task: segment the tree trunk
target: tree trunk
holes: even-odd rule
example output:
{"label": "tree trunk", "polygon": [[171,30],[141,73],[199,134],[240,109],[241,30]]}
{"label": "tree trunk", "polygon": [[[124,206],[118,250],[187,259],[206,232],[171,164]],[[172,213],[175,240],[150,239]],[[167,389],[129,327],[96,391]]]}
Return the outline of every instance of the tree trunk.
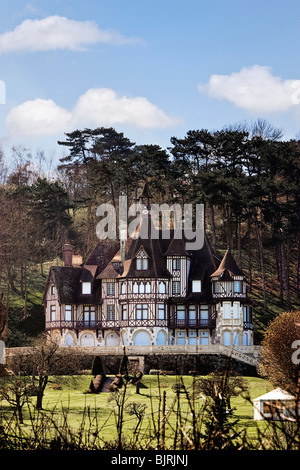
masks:
{"label": "tree trunk", "polygon": [[261,232],[257,218],[257,214],[254,214],[254,219],[256,231],[258,245],[260,262],[261,270],[262,283],[263,299],[264,308],[267,310],[268,309],[267,305],[266,286],[266,277],[265,273],[264,256],[263,245],[261,237]]}
{"label": "tree trunk", "polygon": [[282,230],[279,231],[280,249],[281,268],[283,283],[284,287],[289,310],[292,310],[292,306],[290,294],[289,283],[286,264],[286,259],[284,245],[284,239]]}

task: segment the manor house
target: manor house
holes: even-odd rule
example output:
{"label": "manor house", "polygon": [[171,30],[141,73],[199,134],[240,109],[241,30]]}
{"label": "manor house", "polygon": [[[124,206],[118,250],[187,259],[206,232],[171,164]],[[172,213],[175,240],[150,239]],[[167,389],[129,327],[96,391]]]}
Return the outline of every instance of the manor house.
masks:
{"label": "manor house", "polygon": [[[228,346],[236,345],[253,346],[253,324],[251,303],[247,296],[245,276],[228,249],[221,260],[217,258],[205,235],[202,249],[187,250],[184,237],[180,238],[172,236],[166,240],[160,232],[158,238],[129,238],[124,246],[117,241],[100,241],[84,263],[75,256],[72,245],[67,244],[64,248],[64,266],[53,266],[50,270],[44,296],[45,320],[45,328],[60,345],[93,346],[110,346],[131,345],[135,346],[168,345],[209,345],[218,344]],[[151,222],[151,196],[146,183],[141,199],[145,207],[143,217]]]}

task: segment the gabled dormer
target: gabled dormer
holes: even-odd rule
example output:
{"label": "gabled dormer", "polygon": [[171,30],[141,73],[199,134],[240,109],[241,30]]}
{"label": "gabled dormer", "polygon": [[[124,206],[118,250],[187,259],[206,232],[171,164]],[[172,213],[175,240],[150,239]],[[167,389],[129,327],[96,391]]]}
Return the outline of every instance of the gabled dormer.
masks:
{"label": "gabled dormer", "polygon": [[217,270],[211,275],[212,285],[212,292],[214,298],[242,298],[246,297],[246,293],[245,276],[243,272],[239,267],[229,249],[228,249],[225,254]]}
{"label": "gabled dormer", "polygon": [[149,267],[149,257],[146,252],[142,245],[135,256],[136,271],[148,271]]}

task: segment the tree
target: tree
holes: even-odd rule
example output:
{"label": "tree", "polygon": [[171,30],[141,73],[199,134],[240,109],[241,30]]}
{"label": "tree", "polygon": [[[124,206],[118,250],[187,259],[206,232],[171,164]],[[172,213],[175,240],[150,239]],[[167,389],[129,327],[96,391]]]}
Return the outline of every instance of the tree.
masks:
{"label": "tree", "polygon": [[262,343],[262,349],[259,362],[259,371],[264,376],[272,383],[274,387],[279,387],[292,394],[296,394],[298,383],[300,370],[299,361],[297,354],[297,350],[300,340],[300,310],[296,311],[285,312],[277,316],[270,324],[266,331],[264,339]]}
{"label": "tree", "polygon": [[211,373],[208,377],[202,378],[197,380],[194,386],[194,392],[205,396],[209,401],[209,405],[206,410],[206,416],[204,422],[206,429],[205,435],[206,441],[205,445],[208,450],[212,449],[234,448],[236,444],[235,440],[240,436],[235,427],[236,422],[229,422],[227,413],[230,409],[230,398],[247,391],[248,387],[243,377],[233,375],[227,372]]}
{"label": "tree", "polygon": [[20,424],[23,424],[23,407],[28,399],[28,388],[24,382],[20,380],[14,380],[10,383],[3,387],[0,391],[0,398],[5,399],[11,405],[15,408]]}
{"label": "tree", "polygon": [[62,348],[55,342],[51,338],[47,333],[43,333],[39,337],[34,347],[30,348],[29,353],[28,362],[32,370],[33,376],[33,381],[36,387],[37,393],[36,409],[42,409],[42,403],[45,389],[49,381],[50,376],[65,374],[63,375],[73,375],[78,369],[78,362],[76,356],[69,348]]}

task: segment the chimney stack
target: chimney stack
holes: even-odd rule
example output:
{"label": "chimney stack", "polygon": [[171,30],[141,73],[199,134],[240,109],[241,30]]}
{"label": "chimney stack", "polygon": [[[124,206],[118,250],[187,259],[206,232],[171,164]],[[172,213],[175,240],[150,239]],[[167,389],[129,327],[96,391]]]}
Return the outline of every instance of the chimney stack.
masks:
{"label": "chimney stack", "polygon": [[66,245],[65,243],[63,250],[63,254],[64,266],[72,266],[73,248],[74,248],[71,244],[67,243]]}

